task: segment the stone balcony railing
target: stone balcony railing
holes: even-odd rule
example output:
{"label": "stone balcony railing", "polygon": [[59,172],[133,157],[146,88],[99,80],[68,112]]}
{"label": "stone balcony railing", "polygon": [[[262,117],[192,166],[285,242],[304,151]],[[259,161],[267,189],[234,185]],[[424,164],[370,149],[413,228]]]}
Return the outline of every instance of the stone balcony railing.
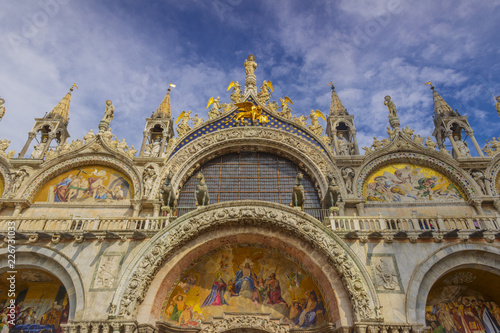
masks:
{"label": "stone balcony railing", "polygon": [[[415,243],[418,239],[429,238],[439,242],[447,238],[458,238],[465,241],[471,238],[483,238],[490,242],[494,241],[496,237],[500,237],[500,216],[467,216],[455,217],[447,216],[419,217],[348,216],[334,216],[327,210],[318,210],[317,214],[322,217],[322,223],[340,236],[349,239],[353,238],[365,242],[369,240],[382,239],[386,242],[391,242],[396,239],[408,239]],[[58,242],[62,239],[74,239],[78,241],[96,238],[101,241],[105,239],[139,239],[150,238],[160,230],[166,228],[178,218],[174,216],[152,217],[106,217],[84,218],[74,217],[60,218],[38,217],[34,218],[12,217],[0,217],[0,235],[5,236],[14,221],[16,229],[16,238],[36,242],[42,239],[50,239],[54,242]]]}

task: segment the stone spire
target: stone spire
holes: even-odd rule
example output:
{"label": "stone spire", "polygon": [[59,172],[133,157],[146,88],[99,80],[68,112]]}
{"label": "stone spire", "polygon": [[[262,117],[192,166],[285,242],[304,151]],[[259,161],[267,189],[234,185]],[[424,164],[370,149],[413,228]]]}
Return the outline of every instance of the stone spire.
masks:
{"label": "stone spire", "polygon": [[69,114],[69,110],[71,99],[71,94],[74,89],[75,88],[79,89],[78,88],[75,83],[73,85],[70,89],[70,90],[54,108],[51,112],[44,117],[45,118],[50,118],[54,119],[61,120],[65,123],[69,122],[68,121]]}
{"label": "stone spire", "polygon": [[347,111],[343,105],[337,93],[336,93],[334,85],[332,83],[331,88],[332,90],[330,108],[330,116],[339,116],[348,114]]}
{"label": "stone spire", "polygon": [[175,87],[175,85],[170,83],[167,93],[164,98],[163,100],[154,114],[152,118],[170,118],[171,116],[171,112],[170,95],[171,87]]}
{"label": "stone spire", "polygon": [[435,90],[434,86],[429,82],[430,87],[433,92],[433,96],[434,112],[436,117],[442,117],[459,116]]}

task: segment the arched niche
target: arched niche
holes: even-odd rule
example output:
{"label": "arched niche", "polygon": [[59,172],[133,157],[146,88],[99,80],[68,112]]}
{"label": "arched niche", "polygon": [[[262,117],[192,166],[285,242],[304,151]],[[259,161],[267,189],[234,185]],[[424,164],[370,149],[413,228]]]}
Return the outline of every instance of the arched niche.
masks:
{"label": "arched niche", "polygon": [[441,172],[429,167],[416,164],[406,163],[390,163],[372,171],[364,182],[362,195],[369,202],[421,202],[444,201],[462,201],[466,200],[466,196],[460,187],[448,177]]}
{"label": "arched niche", "polygon": [[[391,174],[381,181],[386,181],[390,177],[392,178],[391,183],[395,186],[397,182],[404,182],[398,177],[404,177],[405,174],[410,174],[414,185],[410,185],[415,193],[422,192],[420,202],[426,202],[428,197],[424,192],[432,193],[432,184],[439,191],[444,193],[451,191],[454,195],[447,194],[443,196],[446,198],[451,196],[452,200],[444,199],[445,202],[456,201],[465,201],[481,192],[470,176],[457,166],[448,163],[433,156],[410,152],[397,152],[379,156],[372,160],[366,161],[361,168],[355,180],[356,188],[356,193],[358,197],[363,197],[369,181],[376,182],[374,177],[381,176],[386,171]],[[400,176],[393,174],[400,168]],[[451,190],[447,188],[443,188],[444,183],[448,187],[451,183]],[[410,170],[404,170],[405,166],[409,166]],[[431,177],[432,183],[429,179],[425,185],[426,179]],[[393,193],[397,193],[400,191],[396,188]],[[412,172],[417,172],[413,177]],[[433,181],[432,177],[437,177]],[[457,193],[460,193],[460,199]],[[439,183],[436,181],[441,179]]]}
{"label": "arched niche", "polygon": [[33,198],[33,202],[74,202],[90,204],[98,202],[113,202],[127,200],[133,198],[134,189],[131,180],[121,172],[113,168],[96,164],[92,165],[85,165],[73,168],[64,172],[49,180],[43,185]]}
{"label": "arched niche", "polygon": [[[17,272],[27,272],[29,277],[31,272],[36,272],[30,275],[37,274],[52,279],[49,284],[57,285],[57,292],[55,286],[43,290],[48,302],[50,297],[54,296],[54,300],[50,305],[54,302],[57,302],[57,307],[60,311],[60,306],[65,307],[64,300],[66,300],[68,304],[67,316],[68,320],[78,320],[83,314],[85,301],[85,297],[83,285],[80,274],[74,265],[65,257],[59,253],[50,249],[37,247],[36,250],[31,246],[27,245],[18,245],[16,248],[16,260],[15,267]],[[9,271],[8,251],[6,247],[0,250],[0,273],[2,276]],[[63,287],[66,293],[64,298],[58,297],[59,286]],[[23,291],[18,289],[16,295]],[[49,289],[51,290],[49,296]]]}
{"label": "arched niche", "polygon": [[[497,247],[474,243],[467,244],[455,244],[446,246],[431,254],[423,261],[416,268],[412,275],[408,286],[406,300],[406,312],[408,322],[415,323],[422,325],[426,325],[426,308],[429,297],[433,298],[435,293],[430,290],[444,290],[434,288],[445,284],[445,280],[452,276],[452,272],[457,272],[472,270],[475,272],[487,272],[489,276],[496,276],[496,284],[500,279],[500,270],[497,263],[500,259],[500,251]],[[498,290],[494,293],[498,296]]]}
{"label": "arched niche", "polygon": [[[311,178],[315,185],[319,190],[320,198],[324,197],[328,186],[326,176],[331,172],[339,181],[341,177],[340,171],[332,162],[331,153],[320,150],[314,145],[298,136],[275,129],[260,127],[243,127],[239,128],[228,128],[205,134],[201,137],[191,141],[170,156],[167,162],[168,167],[163,170],[161,178],[165,179],[169,171],[173,173],[172,183],[175,188],[180,188],[195,171],[202,165],[215,157],[229,153],[243,151],[266,152],[284,157],[300,166]],[[161,184],[156,184],[153,192],[158,193]],[[341,191],[345,193],[343,182],[338,181]]]}
{"label": "arched niche", "polygon": [[[186,260],[181,260],[166,273],[160,271],[158,278],[165,273],[153,303],[153,311],[160,320],[176,326],[197,326],[198,321],[212,321],[230,314],[239,315],[252,313],[258,316],[268,316],[292,327],[312,328],[330,322],[349,322],[343,310],[341,318],[337,295],[346,296],[342,286],[337,284],[335,293],[325,274],[314,259],[308,257],[304,250],[288,245],[283,237],[276,238],[277,233],[264,235],[260,232],[250,233],[250,228],[243,233],[231,234],[236,231],[228,228],[226,236],[210,240],[199,246],[190,249],[186,256],[191,259],[197,255],[200,256],[185,266]],[[288,253],[293,253],[303,261],[293,257]],[[180,268],[182,273],[175,276]],[[311,271],[322,281],[318,281]]]}
{"label": "arched niche", "polygon": [[[56,178],[69,172],[73,172],[79,169],[84,169],[87,174],[82,174],[84,178],[95,177],[103,177],[95,174],[93,169],[97,169],[97,174],[105,169],[122,175],[129,184],[130,195],[127,199],[135,198],[141,190],[141,181],[134,167],[125,162],[103,154],[96,155],[85,155],[70,159],[60,163],[57,161],[50,161],[48,167],[37,174],[28,182],[28,186],[23,192],[22,198],[30,200],[33,200],[40,190],[49,182]],[[109,185],[110,176],[106,170],[107,184]],[[58,184],[51,184],[54,186]]]}
{"label": "arched niche", "polygon": [[496,332],[500,331],[500,275],[494,273],[472,265],[466,265],[445,274],[436,281],[430,290],[426,301],[425,316],[426,326],[431,327],[434,331],[455,332]]}
{"label": "arched niche", "polygon": [[[215,241],[214,249],[219,248],[225,241],[219,239],[226,228],[235,228],[228,239],[236,244],[253,244],[239,236],[247,234],[258,236],[254,244],[262,244],[263,240],[274,235],[273,239],[279,240],[292,249],[297,249],[297,253],[284,251],[301,263],[322,261],[306,269],[319,281],[325,281],[321,288],[326,291],[327,286],[339,294],[339,308],[351,314],[343,317],[347,322],[377,320],[382,320],[378,298],[369,275],[359,259],[343,241],[309,215],[292,208],[267,202],[239,201],[227,202],[206,206],[181,216],[175,223],[170,225],[159,233],[146,244],[126,269],[126,273],[121,279],[112,302],[110,315],[120,318],[133,318],[150,321],[153,300],[163,299],[168,295],[156,296],[162,284],[168,272],[172,280],[165,285],[171,286],[175,280],[187,266],[200,257],[201,253],[191,256],[189,251],[206,242]],[[326,296],[328,305],[335,304]],[[179,260],[183,260],[183,264],[177,265]],[[327,293],[323,295],[335,295],[335,293]],[[317,276],[325,276],[325,280]],[[156,303],[155,311],[159,311]],[[158,272],[163,272],[161,277]]]}

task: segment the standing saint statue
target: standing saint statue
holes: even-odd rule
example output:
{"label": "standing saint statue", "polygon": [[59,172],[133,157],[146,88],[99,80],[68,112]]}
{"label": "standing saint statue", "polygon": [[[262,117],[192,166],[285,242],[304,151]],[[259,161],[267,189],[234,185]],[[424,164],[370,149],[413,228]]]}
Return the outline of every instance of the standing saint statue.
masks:
{"label": "standing saint statue", "polygon": [[114,113],[115,109],[113,105],[111,100],[108,100],[107,99],[106,104],[105,114],[102,120],[103,121],[108,123],[109,124],[112,120],[114,116]]}
{"label": "standing saint statue", "polygon": [[244,64],[246,74],[249,75],[249,74],[253,74],[257,67],[257,63],[255,61],[255,56],[252,54],[250,54]]}
{"label": "standing saint statue", "polygon": [[384,104],[388,107],[389,113],[389,118],[397,117],[397,110],[395,104],[391,99],[391,96],[387,95],[384,99],[385,99]]}

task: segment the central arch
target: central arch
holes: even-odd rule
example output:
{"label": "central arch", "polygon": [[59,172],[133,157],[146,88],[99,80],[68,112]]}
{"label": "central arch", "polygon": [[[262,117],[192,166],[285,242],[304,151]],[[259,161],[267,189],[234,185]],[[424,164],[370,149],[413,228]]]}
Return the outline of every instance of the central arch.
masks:
{"label": "central arch", "polygon": [[203,207],[184,215],[149,241],[126,270],[112,302],[113,306],[109,314],[123,318],[136,318],[139,314],[144,321],[152,302],[155,297],[155,291],[164,279],[172,279],[173,273],[168,277],[168,272],[175,266],[178,274],[182,273],[182,265],[176,265],[176,261],[185,260],[184,264],[196,260],[196,252],[191,252],[193,258],[188,256],[181,250],[202,243],[208,239],[224,241],[224,236],[214,237],[213,235],[229,229],[230,238],[238,242],[240,235],[263,235],[262,230],[269,234],[273,232],[278,233],[269,239],[280,239],[284,236],[288,238],[286,244],[293,247],[300,242],[308,247],[297,254],[299,261],[301,255],[310,258],[319,258],[322,266],[315,264],[328,279],[331,290],[336,284],[345,296],[340,301],[349,303],[353,322],[359,322],[382,319],[379,312],[379,301],[367,271],[354,253],[344,242],[316,220],[308,215],[295,209],[274,203],[247,201],[238,202],[226,202]]}

